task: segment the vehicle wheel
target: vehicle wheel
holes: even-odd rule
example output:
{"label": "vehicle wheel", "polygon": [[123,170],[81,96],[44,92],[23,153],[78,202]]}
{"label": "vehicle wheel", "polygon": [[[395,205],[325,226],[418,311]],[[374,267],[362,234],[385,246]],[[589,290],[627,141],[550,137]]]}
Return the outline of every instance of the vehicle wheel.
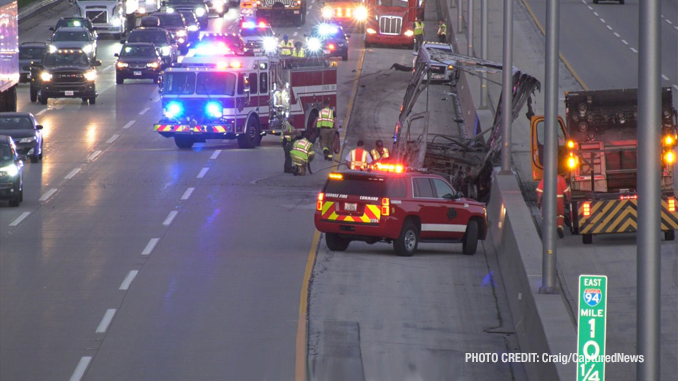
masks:
{"label": "vehicle wheel", "polygon": [[342,61],[347,61],[348,59],[348,51],[346,51],[342,56]]}
{"label": "vehicle wheel", "polygon": [[116,76],[116,84],[118,84],[119,85],[124,83],[124,77],[117,75]]}
{"label": "vehicle wheel", "polygon": [[30,90],[30,100],[33,104],[34,103],[37,101],[38,97],[38,93],[37,89],[34,89],[31,85]]}
{"label": "vehicle wheel", "polygon": [[89,100],[89,104],[91,105],[95,105],[96,103],[96,97],[94,96],[92,97],[90,97]]}
{"label": "vehicle wheel", "polygon": [[591,244],[593,241],[593,236],[590,234],[585,234],[581,236],[583,237],[582,238],[583,244]]}
{"label": "vehicle wheel", "polygon": [[333,150],[335,154],[339,154],[341,148],[340,135],[338,131],[335,134],[333,145]]}
{"label": "vehicle wheel", "polygon": [[664,233],[664,237],[666,241],[671,241],[675,240],[675,231],[673,230],[669,230],[671,231],[665,231]]}
{"label": "vehicle wheel", "polygon": [[20,205],[19,196],[16,196],[16,197],[10,200],[9,202],[9,206],[12,207],[18,207]]}
{"label": "vehicle wheel", "polygon": [[476,253],[478,240],[478,235],[479,229],[478,222],[474,220],[469,221],[463,241],[463,250],[464,254],[468,255],[472,255]]}
{"label": "vehicle wheel", "polygon": [[38,163],[39,161],[39,155],[35,154],[37,155],[30,156],[30,159],[31,163]]}
{"label": "vehicle wheel", "polygon": [[176,136],[174,138],[176,146],[181,149],[189,149],[193,146],[194,142],[194,140],[189,136],[174,135]]}
{"label": "vehicle wheel", "polygon": [[246,131],[238,136],[238,144],[240,148],[254,148],[257,144],[259,139],[261,139],[259,123],[255,118],[257,117],[251,116],[247,121]]}
{"label": "vehicle wheel", "polygon": [[48,101],[48,97],[41,95],[38,98],[39,101],[41,105],[47,105]]}
{"label": "vehicle wheel", "polygon": [[349,245],[350,241],[340,237],[336,234],[332,233],[326,233],[325,238],[328,248],[332,251],[345,251]]}
{"label": "vehicle wheel", "polygon": [[319,135],[318,128],[317,130],[316,125],[317,119],[319,114],[317,110],[312,110],[309,116],[307,124],[306,129],[307,134],[309,134],[308,138],[311,143],[315,144],[316,141]]}
{"label": "vehicle wheel", "polygon": [[395,240],[393,244],[395,252],[399,256],[411,257],[416,251],[419,239],[419,232],[417,228],[413,222],[408,219],[403,226],[402,230],[399,237]]}

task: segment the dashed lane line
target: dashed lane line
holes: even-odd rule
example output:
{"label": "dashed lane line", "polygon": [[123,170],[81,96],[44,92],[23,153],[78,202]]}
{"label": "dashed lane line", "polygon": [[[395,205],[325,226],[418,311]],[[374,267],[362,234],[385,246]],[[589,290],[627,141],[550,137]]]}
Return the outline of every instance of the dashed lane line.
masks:
{"label": "dashed lane line", "polygon": [[133,120],[129,121],[126,125],[125,123],[125,126],[123,126],[123,129],[127,129],[133,125],[136,121],[137,120]]}
{"label": "dashed lane line", "polygon": [[153,250],[159,241],[159,238],[152,238],[148,243],[142,252],[141,255],[150,255]]}
{"label": "dashed lane line", "polygon": [[65,179],[72,179],[75,175],[81,171],[81,168],[79,167],[73,170],[68,174],[65,177]]}
{"label": "dashed lane line", "polygon": [[178,213],[178,211],[171,211],[163,222],[164,227],[165,226],[169,226]]}
{"label": "dashed lane line", "polygon": [[139,112],[139,115],[143,115],[151,109],[148,107],[145,108]]}
{"label": "dashed lane line", "polygon": [[108,144],[111,144],[121,136],[117,134],[115,134],[105,142]]}
{"label": "dashed lane line", "polygon": [[215,160],[220,155],[221,151],[222,150],[215,150],[213,154],[211,155],[210,160]]}
{"label": "dashed lane line", "polygon": [[107,330],[116,312],[116,309],[108,309],[105,313],[99,325],[96,330],[96,333],[105,333]]}
{"label": "dashed lane line", "polygon": [[181,198],[181,200],[188,200],[195,189],[194,187],[189,187],[184,193]]}
{"label": "dashed lane line", "polygon": [[208,171],[210,169],[205,167],[204,169],[203,167],[197,176],[197,178],[204,178],[204,177]]}
{"label": "dashed lane line", "polygon": [[138,273],[138,270],[131,270],[124,279],[119,289],[124,291],[128,290],[132,282]]}
{"label": "dashed lane line", "polygon": [[80,360],[76,368],[69,381],[80,381],[84,375],[92,358],[91,356],[85,356],[80,359]]}
{"label": "dashed lane line", "polygon": [[53,188],[49,190],[39,198],[39,201],[42,202],[46,201],[51,197],[57,192],[57,188]]}
{"label": "dashed lane line", "polygon": [[92,161],[96,159],[102,152],[101,150],[98,150],[94,152],[89,156],[88,155],[87,161]]}
{"label": "dashed lane line", "polygon": [[31,212],[23,212],[21,215],[9,224],[10,227],[15,227],[17,226],[30,215]]}

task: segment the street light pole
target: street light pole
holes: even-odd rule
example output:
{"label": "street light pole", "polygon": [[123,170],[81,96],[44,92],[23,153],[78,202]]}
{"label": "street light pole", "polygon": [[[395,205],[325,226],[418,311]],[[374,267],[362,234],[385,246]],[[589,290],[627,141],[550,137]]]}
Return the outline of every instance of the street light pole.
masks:
{"label": "street light pole", "polygon": [[502,76],[503,80],[502,99],[502,167],[502,174],[511,174],[511,135],[512,113],[512,91],[513,87],[512,58],[512,37],[513,27],[512,23],[513,9],[513,0],[504,0],[504,21],[503,29],[504,34],[503,49],[503,65]]}
{"label": "street light pole", "polygon": [[468,15],[467,24],[467,56],[474,56],[473,47],[474,25],[473,4],[473,0],[467,0],[467,17]]}
{"label": "street light pole", "polygon": [[[487,61],[488,57],[488,0],[481,0],[481,58]],[[484,71],[481,75],[480,109],[486,109],[488,100],[487,99],[488,95],[487,82],[487,75]]]}

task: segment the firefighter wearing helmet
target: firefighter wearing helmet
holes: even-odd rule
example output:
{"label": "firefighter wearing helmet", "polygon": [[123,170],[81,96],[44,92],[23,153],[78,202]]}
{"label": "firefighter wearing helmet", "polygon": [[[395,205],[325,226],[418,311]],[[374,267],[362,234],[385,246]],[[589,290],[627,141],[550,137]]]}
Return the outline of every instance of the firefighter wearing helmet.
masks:
{"label": "firefighter wearing helmet", "polygon": [[308,166],[310,171],[310,162],[313,161],[315,155],[313,144],[309,141],[307,132],[304,132],[301,139],[294,141],[290,154],[292,158],[292,173],[296,176],[302,176],[306,174],[306,169]]}
{"label": "firefighter wearing helmet", "polygon": [[291,56],[293,52],[294,46],[293,42],[289,40],[289,39],[288,35],[284,34],[283,39],[280,43],[280,54],[283,56]]}

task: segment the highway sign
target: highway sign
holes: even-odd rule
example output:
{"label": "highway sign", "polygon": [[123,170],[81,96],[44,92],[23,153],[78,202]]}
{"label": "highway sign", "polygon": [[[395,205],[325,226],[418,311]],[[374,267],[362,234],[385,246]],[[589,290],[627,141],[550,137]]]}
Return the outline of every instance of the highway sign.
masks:
{"label": "highway sign", "polygon": [[595,275],[580,275],[579,282],[578,334],[578,356],[577,381],[603,381],[605,377],[606,310],[607,304],[607,276]]}

